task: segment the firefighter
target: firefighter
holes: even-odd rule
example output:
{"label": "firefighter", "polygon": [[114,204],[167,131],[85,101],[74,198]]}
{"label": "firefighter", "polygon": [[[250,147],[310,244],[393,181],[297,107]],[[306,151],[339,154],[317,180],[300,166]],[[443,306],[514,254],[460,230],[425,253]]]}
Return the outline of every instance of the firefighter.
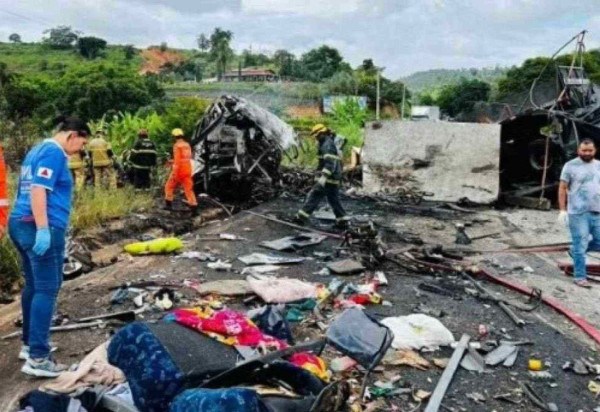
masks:
{"label": "firefighter", "polygon": [[102,185],[111,189],[117,189],[117,175],[116,175],[114,154],[111,145],[105,140],[103,131],[98,131],[95,136],[87,145],[88,150],[90,155],[93,174],[94,186],[98,187]]}
{"label": "firefighter", "polygon": [[89,159],[86,151],[83,149],[76,153],[69,156],[68,166],[71,172],[72,178],[73,178],[75,191],[80,191],[85,184],[86,178],[87,163]]}
{"label": "firefighter", "polygon": [[177,187],[182,186],[184,190],[188,205],[194,217],[198,214],[198,209],[197,200],[193,189],[192,166],[192,153],[190,145],[186,142],[182,129],[177,128],[172,130],[172,137],[176,140],[173,147],[173,162],[171,172],[165,186],[165,206],[167,210],[172,210],[172,204],[174,197],[174,192]]}
{"label": "firefighter", "polygon": [[9,202],[7,184],[7,173],[6,166],[4,158],[2,145],[0,148],[0,240],[5,234],[7,229],[8,217]]}
{"label": "firefighter", "polygon": [[140,129],[138,133],[138,138],[130,152],[129,157],[129,162],[131,166],[133,174],[133,184],[136,189],[149,189],[151,185],[150,178],[152,168],[156,166],[157,162],[157,153],[155,144],[149,138],[147,129]]}
{"label": "firefighter", "polygon": [[322,124],[316,124],[311,131],[310,136],[316,138],[318,143],[318,153],[319,159],[317,172],[318,176],[317,181],[308,195],[304,204],[295,217],[295,222],[302,224],[306,223],[315,209],[318,207],[323,198],[326,198],[336,217],[336,226],[343,228],[347,227],[347,218],[346,213],[339,199],[339,188],[342,177],[342,172],[341,153],[339,152],[335,142],[335,135],[332,131]]}

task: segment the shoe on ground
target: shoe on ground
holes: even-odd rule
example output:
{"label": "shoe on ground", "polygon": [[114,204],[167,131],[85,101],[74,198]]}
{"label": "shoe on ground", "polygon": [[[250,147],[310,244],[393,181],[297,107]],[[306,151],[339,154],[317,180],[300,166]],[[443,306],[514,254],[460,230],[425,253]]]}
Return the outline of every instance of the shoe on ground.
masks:
{"label": "shoe on ground", "polygon": [[[27,360],[29,359],[30,347],[27,345],[22,345],[21,349],[18,356],[19,360]],[[50,352],[52,353],[56,351],[57,347],[54,343],[50,343]]]}
{"label": "shoe on ground", "polygon": [[20,372],[37,377],[54,378],[60,375],[60,374],[68,369],[66,365],[59,364],[50,358],[35,359],[31,358],[26,361]]}
{"label": "shoe on ground", "polygon": [[580,287],[589,289],[593,287],[592,286],[590,282],[586,279],[581,279],[583,280],[575,280],[574,283],[575,285]]}

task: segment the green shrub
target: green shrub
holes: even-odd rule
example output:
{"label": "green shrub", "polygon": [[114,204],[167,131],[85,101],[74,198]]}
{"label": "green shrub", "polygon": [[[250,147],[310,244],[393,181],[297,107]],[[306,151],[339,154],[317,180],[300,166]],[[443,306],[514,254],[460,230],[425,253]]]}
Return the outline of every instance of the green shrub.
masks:
{"label": "green shrub", "polygon": [[21,272],[20,269],[20,263],[17,251],[7,235],[0,241],[0,291],[10,292],[19,280]]}

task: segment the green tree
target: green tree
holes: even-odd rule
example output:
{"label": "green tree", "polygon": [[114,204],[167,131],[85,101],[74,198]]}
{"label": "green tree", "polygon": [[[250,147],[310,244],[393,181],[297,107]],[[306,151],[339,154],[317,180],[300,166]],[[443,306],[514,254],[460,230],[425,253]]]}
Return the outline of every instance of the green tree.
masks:
{"label": "green tree", "polygon": [[[505,76],[498,80],[498,95],[497,99],[501,100],[511,94],[524,92],[530,89],[533,82],[540,74],[544,68],[550,63],[550,59],[545,57],[528,58],[520,67],[513,67],[506,72]],[[540,83],[552,81],[557,74],[552,66],[545,70],[540,79]]]}
{"label": "green tree", "polygon": [[356,77],[351,73],[345,71],[341,71],[336,73],[330,78],[326,81],[326,87],[328,92],[332,94],[338,94],[353,95],[357,93],[358,89],[358,82]]}
{"label": "green tree", "polygon": [[10,42],[15,43],[20,43],[22,42],[21,37],[20,35],[16,33],[12,33],[8,38]]}
{"label": "green tree", "polygon": [[323,45],[318,48],[313,49],[302,55],[301,62],[304,74],[307,80],[318,82],[331,77],[337,72],[343,70],[350,70],[349,66],[343,62],[343,59],[338,50],[327,45]]}
{"label": "green tree", "polygon": [[202,33],[198,36],[197,41],[198,47],[201,52],[205,52],[209,50],[211,48],[211,44],[209,38],[203,33]]}
{"label": "green tree", "polygon": [[159,47],[159,50],[162,52],[166,52],[168,49],[168,44],[166,42],[162,42]]}
{"label": "green tree", "polygon": [[55,105],[59,111],[76,114],[85,119],[99,119],[108,111],[119,112],[134,112],[140,108],[163,96],[164,92],[156,83],[154,78],[140,76],[131,69],[126,67],[104,64],[89,66],[75,66],[68,69],[64,76],[57,81]]}
{"label": "green tree", "polygon": [[88,59],[94,59],[100,55],[102,51],[106,48],[107,44],[105,40],[95,37],[90,36],[86,37],[80,37],[77,42],[77,47],[80,54],[84,57]]}
{"label": "green tree", "polygon": [[233,33],[231,31],[222,29],[218,27],[216,27],[210,37],[210,52],[209,52],[211,59],[217,66],[217,75],[220,79],[227,69],[227,65],[233,57],[233,51],[230,46],[230,43],[233,37]]}
{"label": "green tree", "polygon": [[441,89],[437,99],[437,103],[442,111],[450,116],[454,117],[460,114],[468,112],[472,110],[476,102],[485,101],[489,99],[491,87],[488,83],[475,79],[470,80],[462,79],[458,84],[445,86]]}
{"label": "green tree", "polygon": [[279,76],[290,77],[294,75],[294,66],[297,65],[297,60],[295,55],[283,49],[275,51],[273,58],[274,63],[279,75]]}
{"label": "green tree", "polygon": [[126,60],[130,60],[135,56],[137,52],[134,46],[130,44],[123,46],[123,50],[125,57]]}
{"label": "green tree", "polygon": [[59,26],[43,31],[47,36],[42,39],[42,43],[48,45],[53,48],[62,49],[67,49],[72,48],[75,44],[79,36],[79,32],[73,31],[71,26],[66,26]]}
{"label": "green tree", "polygon": [[427,93],[422,93],[417,96],[418,103],[421,105],[428,106],[432,106],[436,105],[436,101],[434,97],[431,94]]}

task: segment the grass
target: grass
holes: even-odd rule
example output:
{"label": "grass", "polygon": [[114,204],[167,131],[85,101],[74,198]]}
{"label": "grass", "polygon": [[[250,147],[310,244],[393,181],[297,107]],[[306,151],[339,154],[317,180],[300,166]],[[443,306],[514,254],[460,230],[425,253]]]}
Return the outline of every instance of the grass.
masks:
{"label": "grass", "polygon": [[[153,206],[152,194],[136,192],[130,187],[121,188],[113,190],[91,188],[85,189],[76,196],[74,207],[71,218],[71,228],[76,232],[97,226],[111,219],[122,217],[126,215],[148,209]],[[0,290],[10,291],[20,282],[20,266],[18,253],[7,235],[0,242]]]}
{"label": "grass", "polygon": [[100,188],[86,188],[76,196],[74,208],[71,218],[71,228],[75,231],[79,231],[99,225],[109,220],[125,216],[131,213],[149,209],[153,206],[153,199],[151,194],[146,192],[137,192],[131,187],[127,187],[111,190]]}

